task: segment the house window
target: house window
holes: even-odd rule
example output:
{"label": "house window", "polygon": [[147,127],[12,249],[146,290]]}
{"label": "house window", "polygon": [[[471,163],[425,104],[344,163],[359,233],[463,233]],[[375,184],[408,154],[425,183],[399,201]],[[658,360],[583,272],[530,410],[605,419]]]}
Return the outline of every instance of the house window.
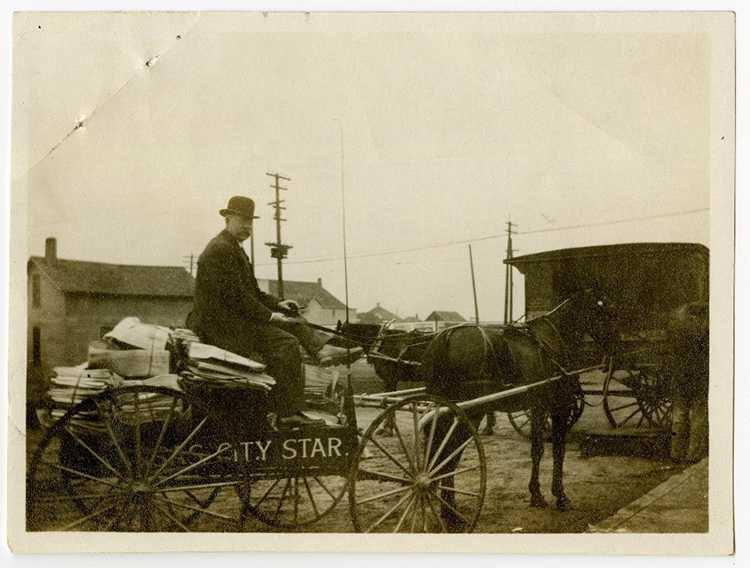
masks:
{"label": "house window", "polygon": [[32,336],[32,360],[33,364],[37,365],[41,363],[41,333],[39,327],[33,327]]}
{"label": "house window", "polygon": [[32,274],[32,307],[37,308],[41,306],[41,299],[40,278],[40,274]]}
{"label": "house window", "polygon": [[335,319],[336,314],[336,310],[334,308],[332,311],[332,315]]}

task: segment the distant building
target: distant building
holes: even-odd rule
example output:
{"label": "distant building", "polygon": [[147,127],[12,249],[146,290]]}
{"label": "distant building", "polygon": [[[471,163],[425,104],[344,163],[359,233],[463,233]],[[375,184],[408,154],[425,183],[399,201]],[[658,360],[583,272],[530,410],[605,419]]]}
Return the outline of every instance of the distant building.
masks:
{"label": "distant building", "polygon": [[458,312],[452,311],[433,311],[424,321],[433,322],[437,331],[444,329],[451,326],[466,322],[467,320],[461,316]]}
{"label": "distant building", "polygon": [[[323,287],[322,279],[318,278],[317,282],[294,281],[284,280],[284,291],[285,299],[295,300],[301,307],[304,317],[311,323],[322,326],[334,327],[339,321],[346,322],[346,305]],[[278,296],[278,280],[259,279],[258,282],[261,289],[265,292]],[[349,322],[359,321],[356,309],[349,307]]]}
{"label": "distant building", "polygon": [[57,258],[57,243],[55,238],[47,238],[44,257],[31,256],[27,264],[28,288],[27,319],[28,323],[27,342],[29,399],[37,396],[46,388],[40,379],[54,366],[76,365],[87,360],[88,342],[100,338],[125,317],[136,316],[143,322],[173,327],[184,327],[186,318],[192,307],[194,279],[183,267],[174,267],[122,265],[61,259]]}
{"label": "distant building", "polygon": [[452,311],[433,311],[426,319],[425,321],[448,322],[466,322],[467,320],[461,316],[458,312]]}
{"label": "distant building", "polygon": [[370,323],[379,324],[392,321],[401,322],[402,320],[396,315],[382,307],[377,303],[376,307],[367,312],[358,314],[359,320],[362,323]]}
{"label": "distant building", "polygon": [[417,313],[415,316],[409,316],[403,319],[403,322],[408,323],[414,323],[421,322]]}

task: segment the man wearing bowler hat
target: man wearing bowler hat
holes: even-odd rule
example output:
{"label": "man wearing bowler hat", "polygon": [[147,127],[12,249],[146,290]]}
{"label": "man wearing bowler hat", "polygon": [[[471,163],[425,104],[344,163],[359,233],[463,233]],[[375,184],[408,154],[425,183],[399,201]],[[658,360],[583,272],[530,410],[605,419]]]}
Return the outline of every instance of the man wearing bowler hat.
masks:
{"label": "man wearing bowler hat", "polygon": [[282,425],[304,425],[315,422],[300,414],[303,404],[304,383],[300,345],[324,366],[354,361],[362,356],[362,348],[346,349],[327,344],[333,336],[309,327],[303,318],[284,315],[296,312],[299,307],[293,300],[282,300],[260,290],[251,263],[241,244],[251,235],[255,204],[250,198],[235,195],[220,213],[225,219],[225,229],[212,239],[199,257],[191,325],[202,341],[246,357],[258,352],[264,358],[268,373],[278,381],[271,394]]}

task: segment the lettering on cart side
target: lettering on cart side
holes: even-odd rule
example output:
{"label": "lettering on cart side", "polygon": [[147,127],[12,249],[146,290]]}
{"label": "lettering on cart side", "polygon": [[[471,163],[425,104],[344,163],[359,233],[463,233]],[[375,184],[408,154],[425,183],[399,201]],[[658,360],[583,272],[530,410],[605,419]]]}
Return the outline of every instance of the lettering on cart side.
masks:
{"label": "lettering on cart side", "polygon": [[287,460],[299,457],[303,458],[328,457],[339,457],[342,455],[341,451],[342,439],[332,437],[327,439],[328,442],[326,447],[325,439],[317,438],[288,439],[284,441],[283,446],[282,458]]}
{"label": "lettering on cart side", "polygon": [[[231,448],[233,446],[229,443],[221,443],[217,448],[216,453],[218,454],[225,453],[227,449]],[[233,459],[235,462],[238,461],[238,453],[236,449],[232,451],[233,455]]]}
{"label": "lettering on cart side", "polygon": [[285,459],[294,459],[297,455],[297,451],[292,446],[296,440],[292,439],[288,439],[284,441],[283,448],[283,452],[282,457]]}
{"label": "lettering on cart side", "polygon": [[341,456],[340,448],[342,441],[341,439],[332,437],[328,439],[328,457],[332,456],[335,450],[336,456]]}
{"label": "lettering on cart side", "polygon": [[318,454],[324,456],[322,457],[327,457],[326,450],[320,438],[316,438],[314,441],[312,451],[311,449],[310,458],[314,457]]}
{"label": "lettering on cart side", "polygon": [[245,457],[249,462],[250,458],[250,446],[255,445],[261,453],[261,456],[255,456],[255,461],[266,461],[267,451],[271,444],[271,440],[266,440],[265,442],[261,441],[247,442],[242,442],[241,444],[244,448]]}

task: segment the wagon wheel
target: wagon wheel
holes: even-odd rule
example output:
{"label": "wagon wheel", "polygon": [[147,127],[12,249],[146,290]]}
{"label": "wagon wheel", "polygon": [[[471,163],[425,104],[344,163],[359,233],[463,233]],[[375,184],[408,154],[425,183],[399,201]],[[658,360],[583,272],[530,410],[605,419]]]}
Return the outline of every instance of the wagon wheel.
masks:
{"label": "wagon wheel", "polygon": [[334,509],[342,499],[346,490],[347,480],[344,473],[340,475],[317,475],[300,471],[299,474],[286,477],[253,480],[250,484],[247,506],[247,513],[269,525],[286,529],[293,529],[314,523]]}
{"label": "wagon wheel", "polygon": [[[531,439],[531,413],[529,409],[517,411],[507,412],[508,418],[513,428],[526,439]],[[585,400],[583,391],[579,389],[575,395],[575,402],[571,409],[566,422],[566,432],[570,430],[575,425],[582,415],[585,407]],[[551,440],[552,426],[552,421],[551,412],[545,412],[544,431],[544,439],[547,441]]]}
{"label": "wagon wheel", "polygon": [[612,427],[653,427],[663,429],[669,428],[671,424],[671,397],[668,382],[658,368],[654,366],[644,366],[634,370],[618,370],[611,372],[605,380],[603,404],[605,413]]}
{"label": "wagon wheel", "polygon": [[[445,399],[429,395],[413,395],[390,406],[376,418],[362,438],[353,462],[349,478],[349,495],[351,515],[355,529],[359,532],[425,533],[438,532],[471,532],[477,524],[486,489],[486,463],[482,444],[474,425],[460,408]],[[376,430],[388,419],[395,422],[395,435],[389,438],[375,437]]]}
{"label": "wagon wheel", "polygon": [[[241,510],[240,501],[234,488],[240,467],[238,445],[230,440],[229,434],[222,434],[220,423],[207,408],[184,393],[163,387],[134,386],[109,390],[87,399],[75,406],[50,428],[34,454],[27,478],[27,530],[149,531],[236,530],[238,525],[237,512]],[[213,429],[214,439],[207,434]]]}

